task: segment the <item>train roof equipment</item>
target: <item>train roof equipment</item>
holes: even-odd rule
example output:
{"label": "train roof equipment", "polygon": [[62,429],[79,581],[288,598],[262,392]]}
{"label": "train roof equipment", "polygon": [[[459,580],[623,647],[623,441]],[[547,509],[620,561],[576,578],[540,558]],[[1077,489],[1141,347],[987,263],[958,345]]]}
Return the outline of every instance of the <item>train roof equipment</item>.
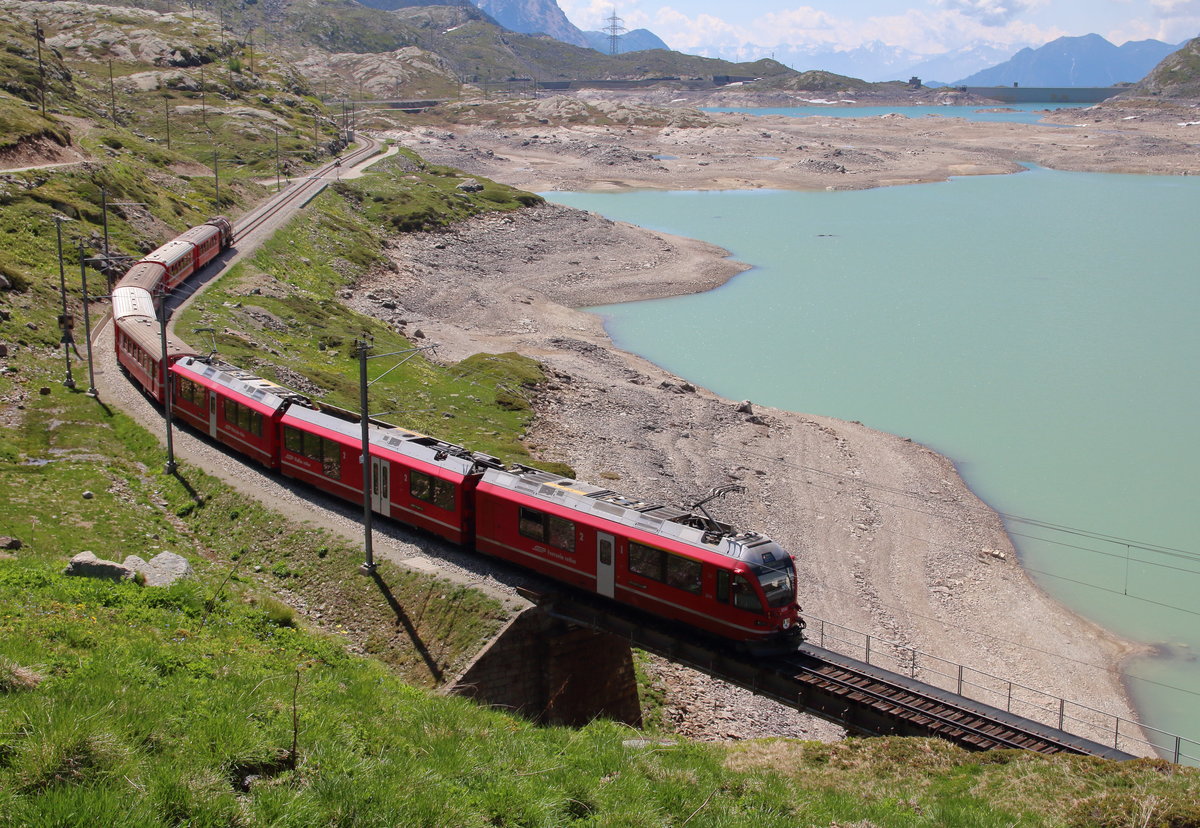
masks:
{"label": "train roof equipment", "polygon": [[271,381],[257,376],[249,372],[221,362],[186,356],[171,367],[174,372],[185,375],[208,388],[233,398],[264,414],[273,414],[285,405],[295,403],[307,406],[311,405],[310,401],[301,395]]}
{"label": "train roof equipment", "polygon": [[483,477],[485,482],[550,503],[683,543],[708,552],[714,552],[755,565],[771,563],[787,555],[775,542],[760,533],[749,531],[738,531],[728,524],[720,524],[708,517],[673,507],[639,500],[595,485],[524,466],[515,465],[505,470],[488,470]]}

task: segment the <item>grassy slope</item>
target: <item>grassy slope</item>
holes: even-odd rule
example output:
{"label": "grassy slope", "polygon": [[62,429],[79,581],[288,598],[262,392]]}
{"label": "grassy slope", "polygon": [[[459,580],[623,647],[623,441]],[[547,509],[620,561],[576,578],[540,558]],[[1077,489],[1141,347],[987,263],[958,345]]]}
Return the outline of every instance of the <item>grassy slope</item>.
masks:
{"label": "grassy slope", "polygon": [[[128,251],[154,244],[207,213],[205,180],[161,171],[192,160],[122,126],[100,126],[72,138],[98,155],[99,166],[82,172],[18,174],[0,191],[0,246],[20,290],[0,294],[0,341],[16,347],[0,379],[0,534],[21,537],[25,547],[0,557],[0,824],[562,824],[817,825],[857,823],[880,825],[1197,825],[1198,775],[1152,763],[1125,764],[995,754],[979,757],[920,740],[869,740],[828,747],[773,742],[733,749],[693,745],[626,745],[630,730],[601,722],[580,731],[541,728],[422,691],[463,661],[498,622],[499,607],[476,593],[383,566],[380,577],[412,624],[423,654],[373,583],[355,575],[359,552],[309,526],[288,523],[194,468],[164,477],[156,438],[101,403],[64,389],[53,318],[58,311],[51,210],[76,216],[66,233],[96,249],[99,183],[116,199],[144,201],[154,219],[112,220],[113,243]],[[322,198],[320,236],[294,225],[287,242],[336,245],[338,256],[314,255],[279,313],[331,314],[330,296],[360,268],[376,265],[380,224],[415,226],[439,221],[438,204],[458,218],[486,206],[515,208],[515,194],[489,185],[470,207],[452,194],[452,176],[402,166]],[[408,370],[438,409],[438,435],[463,425],[462,440],[476,446],[489,430],[515,433],[521,412],[500,406],[491,422],[450,408],[492,405],[487,396],[535,378],[526,362],[506,359],[503,382],[456,391],[454,368],[439,378],[431,365]],[[165,590],[64,578],[64,561],[82,549],[117,558],[169,549],[190,556],[197,579]],[[345,394],[353,365],[328,338],[325,353],[299,340],[279,343],[297,349],[305,371],[327,358],[330,393]],[[237,279],[259,280],[280,266],[267,250],[229,284],[230,326],[241,325]],[[94,74],[77,102],[54,98],[51,124],[87,113],[101,87]],[[316,629],[304,629],[274,595],[297,596],[323,612]],[[341,315],[327,336],[347,336],[369,322]],[[348,655],[338,636],[353,640],[378,661]],[[77,290],[78,269],[68,267],[68,286]],[[233,196],[246,199],[257,192],[248,184]]]}
{"label": "grassy slope", "polygon": [[[291,386],[298,375],[312,382],[300,388],[321,401],[358,410],[358,362],[353,353],[353,340],[368,333],[376,354],[397,353],[421,344],[377,321],[352,312],[339,302],[339,294],[372,268],[385,267],[381,245],[389,232],[435,227],[485,211],[517,209],[540,198],[484,180],[480,193],[459,193],[454,187],[463,177],[455,171],[426,165],[407,151],[364,178],[340,184],[311,204],[307,214],[278,234],[253,257],[212,287],[179,319],[176,331],[198,343],[205,338],[188,332],[211,327],[222,358]],[[519,439],[530,416],[527,390],[545,379],[537,362],[512,354],[478,355],[444,368],[418,355],[393,371],[400,358],[374,360],[368,365],[371,379],[387,374],[371,387],[371,408],[386,420],[513,461],[535,462]]]}

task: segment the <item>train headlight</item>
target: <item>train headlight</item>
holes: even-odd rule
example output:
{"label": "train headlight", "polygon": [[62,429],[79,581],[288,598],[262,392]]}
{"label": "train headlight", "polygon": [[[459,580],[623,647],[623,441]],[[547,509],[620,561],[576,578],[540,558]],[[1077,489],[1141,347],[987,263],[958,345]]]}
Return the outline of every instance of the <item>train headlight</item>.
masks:
{"label": "train headlight", "polygon": [[782,624],[782,628],[785,630],[789,629],[791,625],[791,619],[784,617]]}

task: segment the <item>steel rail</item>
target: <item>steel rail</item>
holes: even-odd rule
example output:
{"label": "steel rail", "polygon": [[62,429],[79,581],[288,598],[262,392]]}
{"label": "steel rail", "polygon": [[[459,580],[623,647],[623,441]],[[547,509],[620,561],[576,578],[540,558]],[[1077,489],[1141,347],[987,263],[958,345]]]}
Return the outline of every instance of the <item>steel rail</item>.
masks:
{"label": "steel rail", "polygon": [[1036,734],[962,705],[957,705],[881,679],[877,676],[822,660],[819,669],[804,668],[795,678],[810,684],[823,684],[826,688],[855,702],[869,704],[889,716],[910,721],[952,741],[984,750],[1000,747],[1031,750],[1042,753],[1079,752],[1078,748],[1045,734]]}
{"label": "steel rail", "polygon": [[335,171],[343,167],[349,168],[376,153],[381,145],[379,141],[365,136],[365,145],[332,162],[328,163],[308,174],[270,200],[241,217],[234,225],[234,244],[261,226],[269,219],[285,208],[303,197],[305,202],[321,191],[327,184],[327,177]]}

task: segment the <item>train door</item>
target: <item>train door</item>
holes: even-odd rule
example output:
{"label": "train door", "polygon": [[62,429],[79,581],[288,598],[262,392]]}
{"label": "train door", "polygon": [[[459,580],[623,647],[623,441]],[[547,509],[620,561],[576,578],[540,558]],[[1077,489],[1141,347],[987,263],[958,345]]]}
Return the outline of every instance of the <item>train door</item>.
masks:
{"label": "train door", "polygon": [[371,456],[371,501],[373,510],[385,516],[390,516],[390,496],[389,492],[390,462],[381,458]]}
{"label": "train door", "polygon": [[210,436],[214,438],[218,438],[217,411],[217,395],[212,389],[207,390],[208,404],[208,415]]}
{"label": "train door", "polygon": [[610,598],[614,597],[615,549],[615,541],[612,535],[597,531],[597,582],[596,591],[600,594]]}

